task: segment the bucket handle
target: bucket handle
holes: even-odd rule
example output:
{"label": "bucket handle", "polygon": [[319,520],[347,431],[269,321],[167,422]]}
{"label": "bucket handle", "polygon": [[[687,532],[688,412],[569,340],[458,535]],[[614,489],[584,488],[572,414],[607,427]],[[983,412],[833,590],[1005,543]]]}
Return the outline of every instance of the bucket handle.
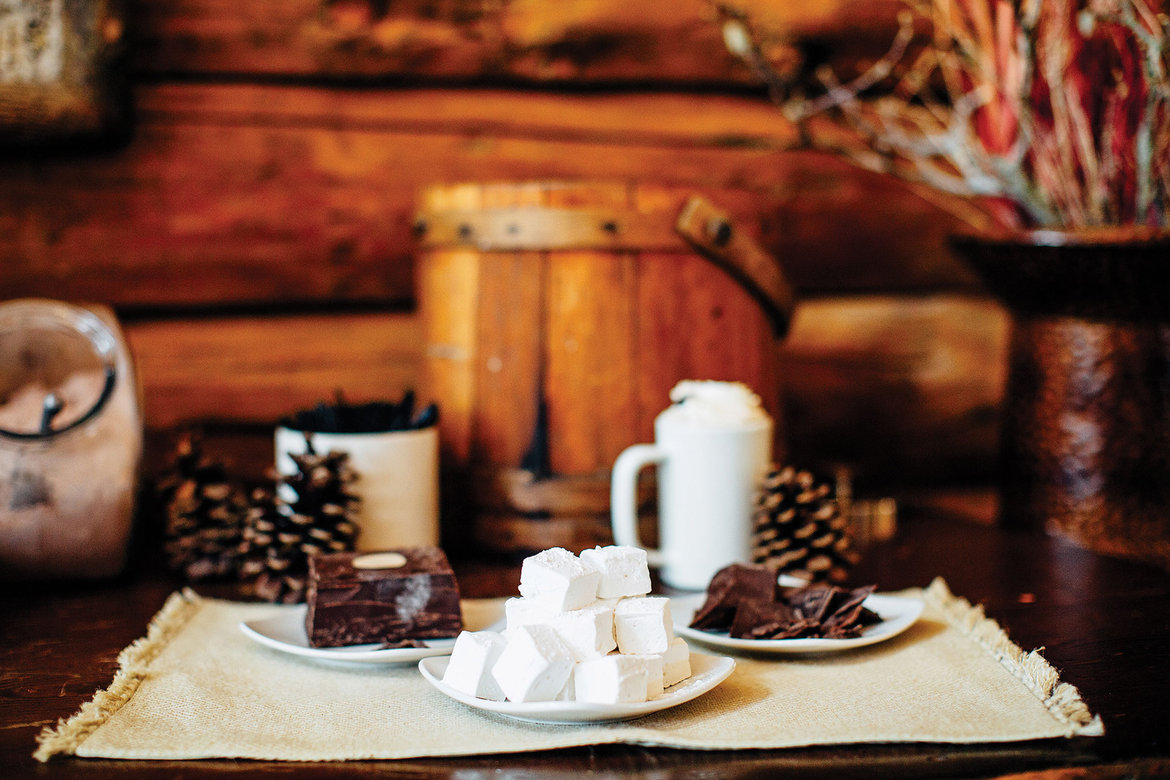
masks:
{"label": "bucket handle", "polygon": [[695,194],[687,200],[677,218],[675,228],[679,235],[699,253],[729,274],[761,305],[776,338],[782,338],[788,331],[796,303],[796,293],[781,268],[779,262],[744,231],[736,229],[729,214],[701,196]]}

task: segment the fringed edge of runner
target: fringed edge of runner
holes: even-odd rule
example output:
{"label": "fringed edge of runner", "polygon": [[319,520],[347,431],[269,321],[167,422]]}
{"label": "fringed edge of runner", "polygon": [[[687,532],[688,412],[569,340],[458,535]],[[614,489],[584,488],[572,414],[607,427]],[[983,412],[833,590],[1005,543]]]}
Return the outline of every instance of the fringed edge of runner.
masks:
{"label": "fringed edge of runner", "polygon": [[84,741],[132,698],[148,672],[150,664],[199,609],[202,599],[189,589],[171,594],[163,606],[150,622],[146,634],[121,651],[118,657],[118,668],[109,687],[99,691],[70,718],[60,720],[55,727],[46,727],[37,738],[38,747],[32,756],[42,763],[57,755],[74,755]]}
{"label": "fringed edge of runner", "polygon": [[1092,714],[1075,686],[1061,681],[1059,671],[1042,656],[1039,650],[1025,651],[1015,643],[998,623],[985,615],[983,608],[953,594],[942,578],[936,578],[923,592],[925,598],[953,628],[972,639],[991,654],[1017,679],[1042,701],[1050,713],[1066,727],[1066,736],[1102,736],[1105,728],[1099,717]]}

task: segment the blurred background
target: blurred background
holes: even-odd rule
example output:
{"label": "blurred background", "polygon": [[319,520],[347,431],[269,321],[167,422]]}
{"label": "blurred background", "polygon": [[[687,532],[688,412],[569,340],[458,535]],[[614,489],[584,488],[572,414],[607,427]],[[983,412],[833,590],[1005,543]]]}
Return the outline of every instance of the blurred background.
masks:
{"label": "blurred background", "polygon": [[[964,511],[989,521],[1008,317],[946,246],[962,220],[923,192],[806,146],[747,68],[727,52],[715,9],[700,0],[631,3],[621,0],[142,0],[85,4],[95,68],[61,111],[43,100],[1,126],[6,142],[0,161],[0,299],[39,296],[113,307],[137,361],[147,435],[146,472],[161,468],[178,431],[195,425],[235,471],[258,478],[272,463],[272,428],[279,417],[343,391],[348,399],[396,398],[424,385],[425,340],[419,316],[416,221],[424,188],[458,182],[620,181],[700,192],[734,212],[737,223],[775,257],[797,290],[799,304],[789,336],[776,342],[783,390],[780,407],[790,460],[826,473],[848,466],[857,494],[922,502],[970,492],[987,500],[964,500]],[[796,81],[826,62],[842,73],[857,73],[885,53],[897,29],[898,1],[739,2],[764,32],[768,58]],[[649,441],[649,421],[627,439]]]}

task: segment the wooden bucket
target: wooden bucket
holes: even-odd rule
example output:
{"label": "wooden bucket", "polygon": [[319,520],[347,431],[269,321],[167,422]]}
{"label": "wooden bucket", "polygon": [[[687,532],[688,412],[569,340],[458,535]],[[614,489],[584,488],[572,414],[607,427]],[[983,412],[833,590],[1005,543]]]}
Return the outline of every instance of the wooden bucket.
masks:
{"label": "wooden bucket", "polygon": [[612,542],[609,520],[609,474],[614,459],[627,445],[653,441],[653,419],[668,403],[669,390],[682,379],[741,381],[757,392],[777,423],[777,441],[782,441],[777,339],[786,331],[794,296],[778,265],[722,210],[691,191],[643,183],[541,183],[435,185],[422,194],[419,218],[419,308],[425,336],[425,391],[439,403],[444,493],[444,544],[519,553],[557,545],[572,549]]}

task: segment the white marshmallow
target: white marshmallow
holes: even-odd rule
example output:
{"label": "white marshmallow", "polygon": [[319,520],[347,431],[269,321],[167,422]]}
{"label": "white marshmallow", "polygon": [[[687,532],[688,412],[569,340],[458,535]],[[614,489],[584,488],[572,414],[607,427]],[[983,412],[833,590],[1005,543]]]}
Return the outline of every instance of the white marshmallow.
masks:
{"label": "white marshmallow", "polygon": [[539,600],[558,610],[569,610],[584,607],[596,599],[600,574],[598,570],[563,548],[555,547],[543,551],[527,558],[522,562],[519,590],[523,597]]}
{"label": "white marshmallow", "polygon": [[570,650],[551,627],[541,625],[520,626],[507,634],[505,647],[492,668],[492,674],[508,700],[516,702],[551,701],[555,699],[569,680],[575,660]]}
{"label": "white marshmallow", "polygon": [[505,694],[491,674],[491,670],[505,646],[505,640],[501,634],[491,631],[468,632],[463,630],[457,637],[443,677],[443,682],[458,690],[475,697],[503,702]]}
{"label": "white marshmallow", "polygon": [[648,664],[639,656],[613,654],[581,662],[577,666],[574,673],[575,695],[577,701],[610,704],[646,701],[648,686]]}
{"label": "white marshmallow", "polygon": [[685,640],[680,637],[675,637],[671,641],[667,650],[663,655],[663,687],[669,687],[691,677],[691,669],[689,660],[690,652]]}
{"label": "white marshmallow", "polygon": [[664,694],[663,675],[664,666],[662,654],[614,654],[608,657],[628,659],[629,662],[641,667],[645,674],[645,681],[644,699],[649,700],[659,698]]}
{"label": "white marshmallow", "polygon": [[647,595],[651,589],[651,580],[645,550],[634,547],[617,545],[583,550],[580,555],[580,559],[598,569],[601,573],[597,593],[599,598],[615,598]]}
{"label": "white marshmallow", "polygon": [[508,631],[525,625],[546,624],[553,618],[561,612],[548,602],[537,599],[529,599],[520,597],[506,599],[504,606],[505,612],[505,626]]}
{"label": "white marshmallow", "polygon": [[655,653],[651,654],[632,654],[627,657],[635,659],[645,667],[646,679],[646,699],[651,700],[661,697],[664,692],[664,671],[663,654]]}
{"label": "white marshmallow", "polygon": [[570,674],[568,679],[554,700],[557,701],[575,701],[575,686],[576,670],[580,664],[574,664],[573,669]]}
{"label": "white marshmallow", "polygon": [[668,598],[649,596],[623,599],[615,607],[615,636],[619,652],[630,654],[643,654],[666,653],[673,635],[672,619]]}
{"label": "white marshmallow", "polygon": [[548,623],[572,651],[577,660],[582,661],[599,656],[604,656],[617,646],[614,631],[614,608],[599,602],[595,603],[577,610],[562,612],[551,619]]}

